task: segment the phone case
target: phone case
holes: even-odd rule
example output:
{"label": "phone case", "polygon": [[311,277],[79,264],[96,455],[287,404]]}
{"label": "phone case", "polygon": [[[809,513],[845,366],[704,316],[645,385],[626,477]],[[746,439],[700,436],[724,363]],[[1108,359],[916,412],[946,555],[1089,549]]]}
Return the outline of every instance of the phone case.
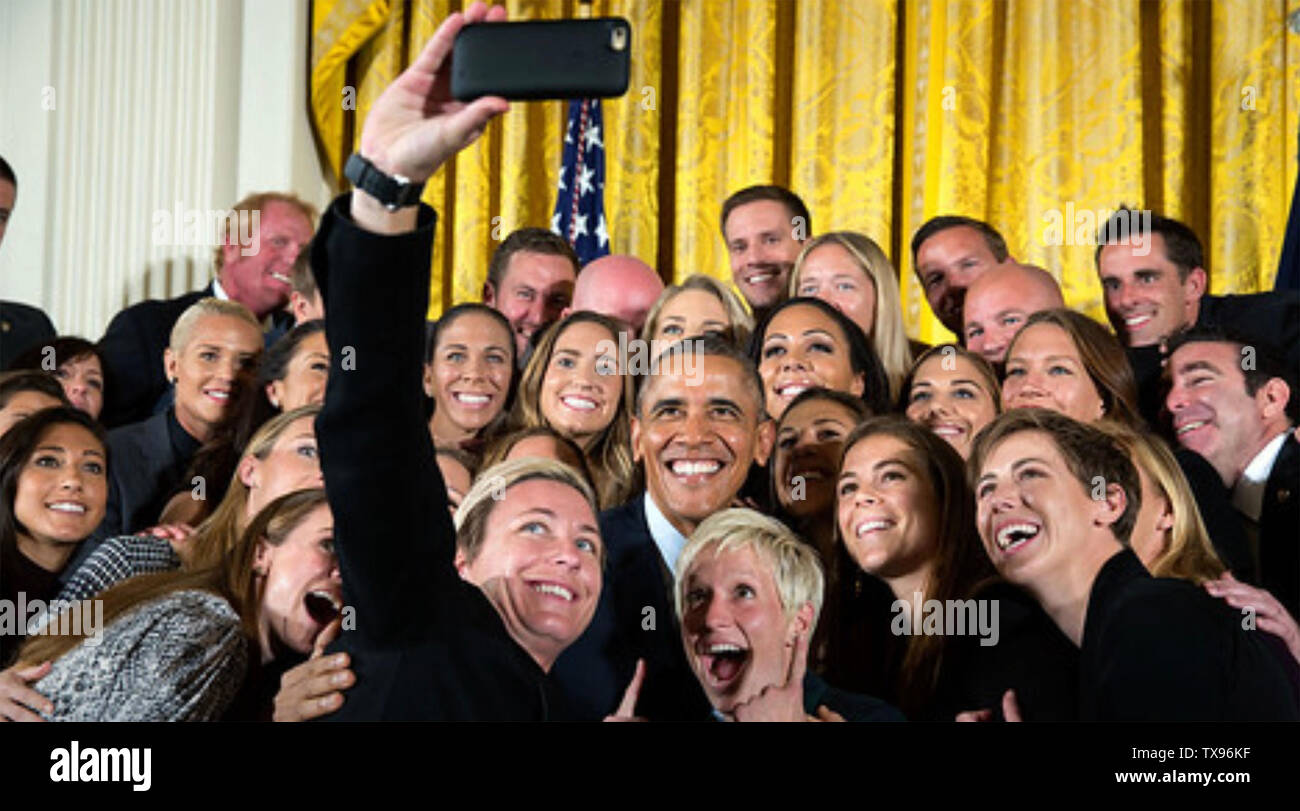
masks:
{"label": "phone case", "polygon": [[459,31],[453,47],[451,84],[453,98],[469,100],[488,95],[501,96],[510,100],[527,100],[617,97],[627,92],[630,73],[631,27],[626,19],[615,17],[589,19],[473,24]]}

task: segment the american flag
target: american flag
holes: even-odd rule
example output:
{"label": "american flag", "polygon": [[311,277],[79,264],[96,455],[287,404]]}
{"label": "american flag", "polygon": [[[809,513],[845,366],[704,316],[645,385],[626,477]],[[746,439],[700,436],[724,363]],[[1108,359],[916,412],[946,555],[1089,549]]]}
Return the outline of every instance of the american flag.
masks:
{"label": "american flag", "polygon": [[605,158],[601,104],[599,99],[570,100],[558,186],[557,200],[551,223],[551,230],[565,239],[575,251],[583,265],[594,259],[609,254],[609,237],[605,221],[603,192],[605,172]]}

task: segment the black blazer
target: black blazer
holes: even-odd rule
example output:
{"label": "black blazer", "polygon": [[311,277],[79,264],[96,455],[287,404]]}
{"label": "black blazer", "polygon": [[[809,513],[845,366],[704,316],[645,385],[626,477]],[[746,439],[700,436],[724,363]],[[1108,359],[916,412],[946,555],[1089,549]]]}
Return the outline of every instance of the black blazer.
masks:
{"label": "black blazer", "polygon": [[56,337],[56,331],[49,317],[40,309],[24,304],[8,301],[0,301],[0,371],[6,371],[17,356],[29,348]]}
{"label": "black blazer", "polygon": [[147,300],[130,306],[120,311],[113,317],[98,345],[105,361],[105,400],[100,422],[109,428],[134,423],[150,417],[156,403],[169,389],[163,367],[163,352],[169,344],[171,330],[179,316],[190,306],[202,298],[214,295],[210,284],[202,290],[190,292],[169,300]]}
{"label": "black blazer", "polygon": [[109,457],[109,494],[105,517],[92,537],[97,540],[136,532],[154,525],[186,471],[192,456],[178,454],[172,445],[168,427],[170,411],[155,415],[144,421],[114,429],[108,435]]}
{"label": "black blazer", "polygon": [[325,720],[541,720],[569,717],[561,694],[531,656],[510,637],[494,607],[478,588],[460,579],[453,566],[454,536],[445,490],[422,409],[423,336],[436,216],[431,208],[421,205],[416,232],[392,236],[374,235],[355,226],[349,218],[349,195],[343,195],[328,209],[314,243],[312,263],[327,312],[327,339],[333,347],[350,347],[355,364],[342,369],[343,352],[335,352],[323,410],[316,421],[321,462],[334,521],[334,539],[343,580],[343,599],[355,618],[355,627],[343,631],[329,650],[349,652],[357,679],[340,710]]}
{"label": "black blazer", "polygon": [[1241,613],[1187,581],[1151,577],[1131,550],[1125,548],[1107,561],[1100,570],[1090,592],[1080,654],[1080,718],[1086,721],[1300,721],[1300,707],[1280,662],[1258,631],[1243,630]]}
{"label": "black blazer", "polygon": [[1286,439],[1276,459],[1266,485],[1259,525],[1261,584],[1271,592],[1295,618],[1300,618],[1300,442],[1292,432]]}
{"label": "black blazer", "polygon": [[600,718],[614,711],[633,674],[637,658],[646,659],[646,675],[637,708],[638,715],[653,720],[688,720],[708,717],[711,708],[686,659],[669,584],[671,576],[649,531],[642,492],[625,504],[602,512],[598,519],[607,554],[603,588],[596,614],[586,632],[558,658],[554,674],[585,718]]}

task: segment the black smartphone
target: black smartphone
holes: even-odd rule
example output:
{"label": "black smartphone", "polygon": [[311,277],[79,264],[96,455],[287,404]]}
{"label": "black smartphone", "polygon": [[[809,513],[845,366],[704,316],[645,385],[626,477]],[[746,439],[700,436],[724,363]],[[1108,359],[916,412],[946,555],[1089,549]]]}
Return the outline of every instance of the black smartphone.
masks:
{"label": "black smartphone", "polygon": [[453,98],[465,101],[491,95],[513,100],[531,100],[616,97],[626,93],[630,75],[631,27],[626,19],[615,17],[605,18],[472,24],[464,27],[458,34],[453,47],[451,85]]}

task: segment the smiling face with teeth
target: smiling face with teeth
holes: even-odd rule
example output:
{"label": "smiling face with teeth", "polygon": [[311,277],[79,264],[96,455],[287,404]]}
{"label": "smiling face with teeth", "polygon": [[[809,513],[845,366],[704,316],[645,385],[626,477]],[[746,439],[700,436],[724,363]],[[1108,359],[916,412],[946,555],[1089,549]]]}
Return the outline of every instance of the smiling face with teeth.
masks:
{"label": "smiling face with teeth", "polygon": [[[313,236],[313,224],[296,205],[280,200],[272,200],[264,205],[257,216],[258,230],[253,245],[242,246],[232,237],[231,242],[222,248],[221,286],[230,298],[243,304],[261,318],[285,305],[292,289],[293,266],[299,254]],[[257,252],[243,255],[256,245]]]}
{"label": "smiling face with teeth", "polygon": [[[933,565],[939,542],[939,505],[924,462],[917,450],[901,439],[888,433],[875,433],[861,438],[845,451],[837,486],[837,523],[841,537],[851,555],[862,570],[885,580],[898,593],[910,594],[913,586],[923,586]],[[895,584],[904,582],[910,585],[900,588]]]}
{"label": "smiling face with teeth", "polygon": [[728,215],[723,228],[735,284],[754,311],[771,308],[786,298],[789,275],[802,248],[803,239],[797,240],[792,211],[782,203],[775,200],[760,199],[734,207]]}
{"label": "smiling face with teeth", "polygon": [[1291,393],[1282,378],[1273,378],[1250,394],[1242,368],[1243,355],[1239,346],[1231,342],[1190,341],[1174,349],[1167,364],[1172,384],[1165,404],[1172,417],[1172,424],[1178,443],[1204,456],[1216,469],[1227,487],[1233,487],[1249,463],[1271,440],[1289,427],[1286,406]]}
{"label": "smiling face with teeth", "polygon": [[767,324],[762,339],[759,371],[764,383],[767,409],[770,417],[779,419],[790,402],[803,391],[817,386],[861,396],[864,388],[864,375],[853,370],[847,337],[834,319],[813,305],[792,304],[777,312]]}
{"label": "smiling face with teeth", "polygon": [[596,353],[602,342],[618,343],[618,337],[600,324],[588,321],[581,321],[569,325],[557,336],[540,386],[539,407],[546,424],[587,449],[611,426],[622,407],[624,379],[616,357]]}
{"label": "smiling face with teeth", "polygon": [[176,352],[169,346],[165,351],[164,362],[166,377],[175,380],[175,414],[182,427],[192,436],[202,442],[207,440],[217,425],[225,416],[238,387],[250,385],[252,372],[263,346],[263,338],[257,327],[243,319],[229,315],[205,314],[195,322],[187,343]]}
{"label": "smiling face with teeth", "polygon": [[432,434],[438,441],[456,443],[475,436],[503,411],[515,368],[513,337],[498,319],[485,312],[465,311],[448,324],[439,324],[432,360],[425,366],[424,383],[425,391],[436,403],[431,425]]}
{"label": "smiling face with teeth", "polygon": [[971,360],[958,352],[950,356],[935,354],[918,364],[911,376],[907,399],[906,415],[908,419],[924,425],[948,442],[964,458],[968,457],[973,437],[996,417],[998,392],[990,378],[992,371],[985,373]]}
{"label": "smiling face with teeth", "polygon": [[57,571],[73,552],[76,544],[90,535],[103,518],[107,496],[106,456],[104,446],[88,429],[74,423],[56,423],[45,429],[19,474],[12,509],[18,525],[17,547],[26,557],[50,571]]}
{"label": "smiling face with teeth", "polygon": [[705,354],[696,356],[697,367],[693,376],[669,371],[652,375],[645,383],[639,400],[641,413],[631,421],[634,459],[643,465],[647,490],[670,523],[687,536],[700,521],[729,504],[740,491],[753,461],[764,462],[771,446],[771,423],[761,420],[759,395],[746,381],[754,372],[732,357]]}
{"label": "smiling face with teeth", "polygon": [[1107,314],[1120,340],[1130,346],[1146,346],[1158,344],[1180,329],[1196,322],[1200,300],[1206,291],[1208,282],[1205,270],[1198,267],[1183,271],[1168,258],[1164,235],[1153,232],[1146,235],[1145,245],[1111,244],[1103,247],[1098,257],[1098,268],[1103,287]]}
{"label": "smiling face with teeth", "polygon": [[795,637],[810,627],[811,606],[804,612],[786,616],[772,567],[748,545],[719,550],[705,550],[693,559],[688,570],[683,573],[682,636],[689,663],[711,704],[718,711],[726,714],[770,685],[783,685],[789,669]]}
{"label": "smiling face with teeth", "polygon": [[328,504],[323,504],[310,511],[276,546],[263,541],[257,549],[254,566],[262,574],[263,586],[259,616],[264,662],[270,657],[277,643],[300,653],[311,653],[317,634],[342,610],[341,579],[333,541],[333,518]]}
{"label": "smiling face with teeth", "polygon": [[[1112,527],[1124,513],[1128,500],[1123,486],[1109,483],[1104,492],[1105,497],[1096,499],[1067,463],[1053,435],[1043,430],[1022,430],[996,439],[981,460],[976,488],[978,530],[986,552],[1002,576],[1041,595],[1050,592],[1052,583],[1089,579],[1096,574],[1083,572],[1099,555],[1103,561],[1120,549]],[[1061,588],[1059,594],[1077,593],[1078,588]]]}
{"label": "smiling face with teeth", "polygon": [[458,545],[455,564],[462,577],[480,587],[500,614],[508,632],[547,671],[562,651],[585,631],[594,613],[602,585],[602,543],[594,511],[582,493],[567,484],[547,479],[526,479],[508,487],[500,501],[493,500],[483,528],[483,539],[472,560],[467,559],[464,549]]}

